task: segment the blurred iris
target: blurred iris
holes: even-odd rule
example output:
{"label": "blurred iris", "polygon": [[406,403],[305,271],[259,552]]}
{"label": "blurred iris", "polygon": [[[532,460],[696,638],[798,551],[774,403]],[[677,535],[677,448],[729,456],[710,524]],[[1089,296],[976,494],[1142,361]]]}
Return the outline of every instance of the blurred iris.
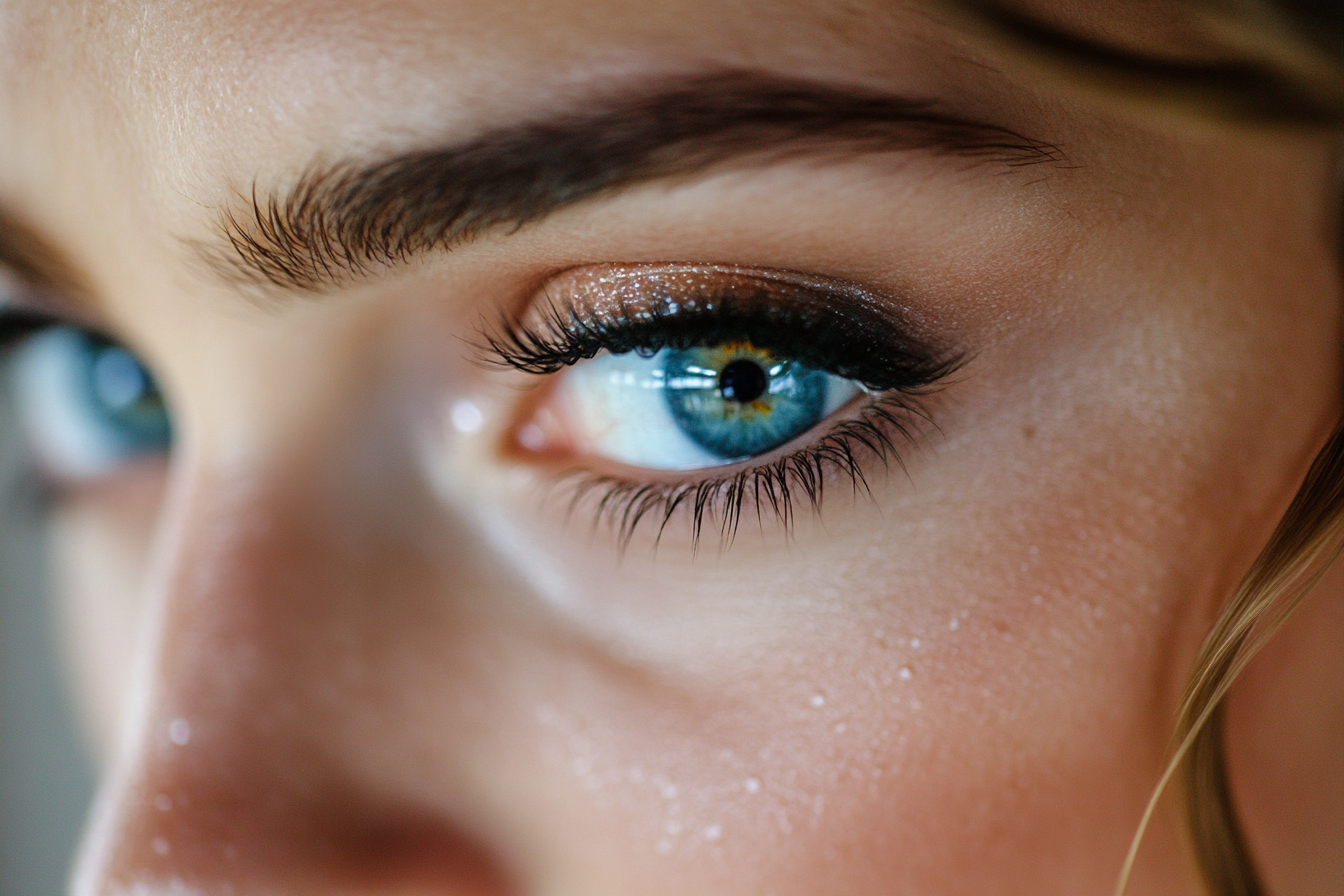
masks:
{"label": "blurred iris", "polygon": [[20,419],[41,465],[58,476],[85,477],[104,474],[133,459],[166,452],[172,444],[172,424],[162,396],[149,370],[126,348],[75,327],[52,327],[29,338],[18,348],[14,369],[14,391]]}

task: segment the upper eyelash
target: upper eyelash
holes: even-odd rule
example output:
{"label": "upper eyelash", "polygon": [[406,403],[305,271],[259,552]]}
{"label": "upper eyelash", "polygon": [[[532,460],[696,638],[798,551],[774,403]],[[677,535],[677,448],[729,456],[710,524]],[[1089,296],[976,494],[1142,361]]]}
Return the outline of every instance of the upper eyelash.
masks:
{"label": "upper eyelash", "polygon": [[597,316],[550,300],[539,319],[527,322],[505,321],[493,329],[483,329],[477,348],[484,361],[539,375],[552,374],[606,350],[616,355],[638,349],[682,348],[745,339],[762,348],[799,360],[817,369],[857,381],[872,392],[915,390],[944,379],[963,363],[960,355],[928,348],[905,337],[892,322],[876,315],[828,308],[818,304],[807,307],[780,307],[768,290],[745,294],[739,289],[721,296],[696,296],[694,310],[668,310],[658,303],[636,311],[622,305]]}
{"label": "upper eyelash", "polygon": [[0,307],[0,351],[8,348],[27,336],[50,327],[60,325],[61,321],[54,315],[20,306]]}

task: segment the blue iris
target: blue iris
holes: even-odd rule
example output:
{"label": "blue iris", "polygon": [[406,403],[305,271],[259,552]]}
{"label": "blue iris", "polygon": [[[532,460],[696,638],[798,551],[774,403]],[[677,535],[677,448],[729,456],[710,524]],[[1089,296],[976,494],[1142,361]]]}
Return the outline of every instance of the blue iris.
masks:
{"label": "blue iris", "polygon": [[825,417],[830,374],[793,361],[779,358],[748,345],[727,345],[667,351],[663,371],[664,392],[674,420],[690,439],[723,460],[737,460],[755,456],[786,443],[807,431]]}
{"label": "blue iris", "polygon": [[54,327],[32,337],[21,351],[24,359],[20,366],[20,388],[27,396],[29,423],[44,431],[43,444],[85,471],[105,468],[137,456],[168,451],[172,438],[169,414],[157,385],[147,368],[127,349],[86,331],[71,327]]}
{"label": "blue iris", "polygon": [[82,333],[83,342],[83,376],[86,388],[84,396],[88,410],[106,430],[109,440],[126,456],[144,453],[166,451],[171,443],[171,426],[166,406],[155,381],[147,369],[126,349]]}

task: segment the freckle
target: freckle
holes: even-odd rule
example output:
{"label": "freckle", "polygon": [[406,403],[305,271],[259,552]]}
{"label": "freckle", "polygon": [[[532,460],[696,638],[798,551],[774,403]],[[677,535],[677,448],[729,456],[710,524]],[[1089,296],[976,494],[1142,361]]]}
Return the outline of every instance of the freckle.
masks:
{"label": "freckle", "polygon": [[189,743],[191,736],[191,726],[185,719],[175,719],[169,725],[168,731],[171,742],[178,746],[184,746]]}
{"label": "freckle", "polygon": [[1035,437],[1036,432],[1036,428],[1032,426],[1026,426],[1022,428],[1022,434],[1024,438],[1029,440]]}
{"label": "freckle", "polygon": [[169,853],[170,847],[167,841],[163,838],[154,838],[151,842],[151,846],[153,850],[157,855],[164,856]]}

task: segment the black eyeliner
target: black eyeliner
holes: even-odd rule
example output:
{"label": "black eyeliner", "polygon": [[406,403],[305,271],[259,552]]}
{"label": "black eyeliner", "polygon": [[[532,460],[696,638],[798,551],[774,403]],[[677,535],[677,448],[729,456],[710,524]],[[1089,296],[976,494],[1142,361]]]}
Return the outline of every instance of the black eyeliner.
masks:
{"label": "black eyeliner", "polygon": [[0,351],[10,348],[28,336],[50,327],[59,325],[61,321],[55,316],[24,306],[15,305],[5,306],[0,305]]}
{"label": "black eyeliner", "polygon": [[800,299],[795,289],[785,296],[772,286],[761,285],[747,292],[740,288],[690,296],[657,296],[635,308],[622,303],[610,308],[578,307],[549,299],[543,311],[525,323],[507,323],[483,334],[486,358],[534,375],[552,374],[605,351],[615,354],[671,348],[681,349],[744,341],[756,347],[857,382],[873,392],[906,391],[927,387],[951,374],[961,363],[961,355],[929,347],[909,337],[901,326],[889,317],[843,295],[812,294]]}

